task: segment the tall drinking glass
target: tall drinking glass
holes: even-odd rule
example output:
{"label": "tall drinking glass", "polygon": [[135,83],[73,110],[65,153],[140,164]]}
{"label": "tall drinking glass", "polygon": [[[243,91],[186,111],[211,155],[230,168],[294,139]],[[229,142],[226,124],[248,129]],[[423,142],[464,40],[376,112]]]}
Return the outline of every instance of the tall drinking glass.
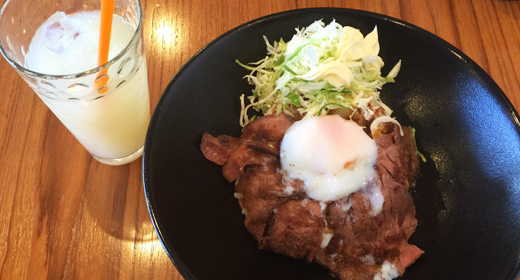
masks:
{"label": "tall drinking glass", "polygon": [[[115,0],[109,62],[97,67],[97,48],[99,44],[99,19],[101,0],[8,0],[0,12],[0,52],[48,107],[95,159],[105,164],[118,165],[129,163],[142,155],[144,142],[150,117],[150,110],[146,63],[143,35],[143,12],[139,0]],[[79,69],[90,63],[95,63],[83,69]]]}

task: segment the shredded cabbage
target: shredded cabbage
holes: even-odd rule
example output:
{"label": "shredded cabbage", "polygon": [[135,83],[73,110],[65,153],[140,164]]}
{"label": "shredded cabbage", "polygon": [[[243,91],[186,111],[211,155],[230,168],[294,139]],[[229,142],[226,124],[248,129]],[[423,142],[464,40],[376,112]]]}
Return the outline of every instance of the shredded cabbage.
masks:
{"label": "shredded cabbage", "polygon": [[253,94],[248,97],[250,104],[246,106],[245,95],[240,96],[242,109],[240,119],[240,125],[245,127],[251,120],[247,113],[250,108],[260,111],[265,115],[274,113],[278,114],[282,111],[290,115],[294,115],[288,108],[294,106],[299,114],[304,118],[326,114],[331,110],[339,108],[349,108],[353,110],[360,108],[365,116],[369,116],[373,110],[381,106],[389,117],[392,112],[379,98],[379,91],[386,82],[393,82],[400,69],[401,61],[396,64],[386,77],[381,76],[381,69],[385,64],[379,55],[379,47],[377,27],[365,37],[359,30],[349,26],[343,27],[334,20],[327,26],[320,19],[306,28],[296,29],[296,33],[290,41],[286,43],[282,39],[272,45],[264,35],[267,48],[267,56],[259,61],[246,65],[236,61],[240,65],[252,72],[244,77],[254,86]]}

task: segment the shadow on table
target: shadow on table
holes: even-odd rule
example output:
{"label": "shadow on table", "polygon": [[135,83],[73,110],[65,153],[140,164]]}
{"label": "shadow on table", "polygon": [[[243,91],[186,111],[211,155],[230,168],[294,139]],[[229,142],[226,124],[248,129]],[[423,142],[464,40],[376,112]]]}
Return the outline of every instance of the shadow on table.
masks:
{"label": "shadow on table", "polygon": [[87,210],[95,226],[100,228],[109,235],[123,241],[144,242],[150,241],[157,238],[147,209],[143,189],[141,175],[141,158],[129,164],[122,166],[108,166],[100,163],[92,159],[88,174],[86,180],[86,198]]}

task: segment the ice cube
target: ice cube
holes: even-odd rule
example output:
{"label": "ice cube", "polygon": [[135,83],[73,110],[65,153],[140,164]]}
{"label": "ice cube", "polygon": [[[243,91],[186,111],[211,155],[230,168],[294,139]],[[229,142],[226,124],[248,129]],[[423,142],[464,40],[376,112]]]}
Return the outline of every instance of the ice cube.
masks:
{"label": "ice cube", "polygon": [[56,12],[42,25],[35,36],[37,36],[39,44],[48,51],[59,54],[72,44],[75,38],[85,31],[77,20],[69,18],[64,12]]}

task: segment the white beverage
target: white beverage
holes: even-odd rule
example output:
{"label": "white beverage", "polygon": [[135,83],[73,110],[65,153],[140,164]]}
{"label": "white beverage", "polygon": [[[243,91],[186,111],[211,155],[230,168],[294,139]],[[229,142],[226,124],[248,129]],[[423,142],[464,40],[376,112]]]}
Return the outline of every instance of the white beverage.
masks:
{"label": "white beverage", "polygon": [[[116,159],[131,155],[143,146],[150,117],[146,62],[144,56],[138,60],[136,52],[128,51],[107,71],[110,78],[107,84],[110,92],[99,95],[94,85],[95,75],[86,76],[78,81],[61,80],[49,81],[54,85],[50,90],[51,98],[41,96],[43,101],[93,156],[98,159]],[[100,11],[89,11],[68,15],[58,12],[39,28],[32,40],[25,61],[26,68],[36,72],[53,75],[62,75],[80,73],[96,67],[98,54]],[[134,28],[121,17],[114,14],[109,59],[118,55],[130,42],[135,32]],[[141,155],[139,154],[125,161],[113,164],[122,164],[131,161]]]}

